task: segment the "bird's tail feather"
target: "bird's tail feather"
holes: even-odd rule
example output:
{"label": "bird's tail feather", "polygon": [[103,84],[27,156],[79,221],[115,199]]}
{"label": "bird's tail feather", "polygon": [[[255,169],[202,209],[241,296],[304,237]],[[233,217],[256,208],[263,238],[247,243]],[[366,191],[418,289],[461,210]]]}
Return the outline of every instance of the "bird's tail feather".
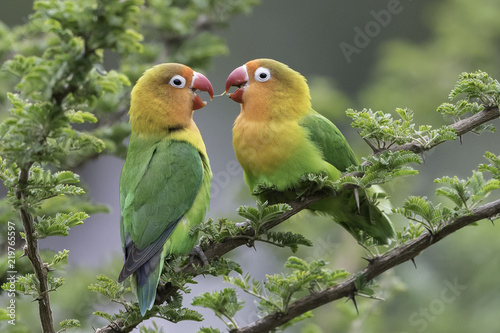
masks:
{"label": "bird's tail feather", "polygon": [[160,250],[145,263],[135,272],[136,286],[136,292],[142,317],[146,312],[146,311],[151,309],[155,300],[157,288],[159,281],[162,268],[162,262],[161,258],[162,250]]}

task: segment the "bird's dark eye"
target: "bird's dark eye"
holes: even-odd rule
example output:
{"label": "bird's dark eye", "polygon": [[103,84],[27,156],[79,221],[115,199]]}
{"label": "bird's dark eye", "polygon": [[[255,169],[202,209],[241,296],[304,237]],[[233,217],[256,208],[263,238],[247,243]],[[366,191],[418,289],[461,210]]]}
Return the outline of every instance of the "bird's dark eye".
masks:
{"label": "bird's dark eye", "polygon": [[264,67],[259,67],[256,71],[254,76],[256,81],[263,82],[264,82],[270,79],[271,78],[271,74],[269,69]]}
{"label": "bird's dark eye", "polygon": [[177,88],[184,88],[186,84],[186,79],[180,75],[175,75],[170,81],[169,83],[174,87]]}

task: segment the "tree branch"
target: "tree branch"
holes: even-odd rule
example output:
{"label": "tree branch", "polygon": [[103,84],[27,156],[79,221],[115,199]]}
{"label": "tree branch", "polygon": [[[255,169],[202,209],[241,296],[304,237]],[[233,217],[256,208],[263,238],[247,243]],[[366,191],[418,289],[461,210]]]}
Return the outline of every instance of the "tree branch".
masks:
{"label": "tree branch", "polygon": [[[459,137],[471,131],[480,125],[500,117],[499,107],[497,106],[489,107],[491,106],[485,106],[483,110],[467,118],[454,123],[450,127],[456,130]],[[407,150],[418,154],[431,149],[446,141],[437,142],[436,144],[425,147],[418,141],[414,141],[409,143],[401,145],[396,145],[389,150],[394,151]]]}
{"label": "tree branch", "polygon": [[[264,232],[280,224],[316,202],[328,196],[328,194],[323,192],[316,193],[306,198],[296,200],[289,203],[292,209],[284,213],[279,217],[262,225],[261,230]],[[208,249],[204,250],[205,254],[210,261],[217,259],[240,246],[248,244],[248,239],[243,238],[235,236],[237,237],[229,237],[221,242],[210,245]],[[192,265],[185,265],[181,271],[186,274],[191,274],[195,271],[195,267]],[[253,228],[249,228],[241,235],[250,237],[255,236],[255,231]],[[203,265],[200,259],[196,258],[194,261],[194,265]],[[161,297],[162,300],[165,297]]]}
{"label": "tree branch", "polygon": [[254,322],[248,326],[237,329],[231,331],[231,333],[250,333],[267,332],[280,326],[288,322],[294,318],[306,312],[338,299],[352,295],[356,292],[355,281],[360,275],[364,276],[367,282],[373,279],[388,270],[404,262],[412,259],[419,255],[422,251],[458,230],[474,222],[484,219],[500,215],[500,199],[496,201],[486,204],[475,209],[472,215],[464,216],[448,223],[444,227],[434,234],[426,233],[417,238],[391,250],[380,256],[375,258],[367,267],[344,282],[319,292],[304,297],[290,305],[286,314],[277,314],[269,315]]}
{"label": "tree branch", "polygon": [[[416,239],[390,251],[377,258],[361,272],[368,281],[389,269],[415,257],[423,250],[457,230],[473,222],[500,214],[500,200],[479,207],[473,211],[473,215],[462,217],[448,224],[433,236],[426,234]],[[355,290],[353,277],[342,283],[318,293],[307,296],[291,305],[287,314],[277,314],[268,316],[259,320],[244,328],[239,329],[230,333],[257,332],[266,332],[285,323],[291,319],[305,312],[337,299],[351,295]],[[450,126],[456,130],[459,136],[468,133],[480,125],[500,117],[499,106],[488,107],[474,115],[455,123]],[[278,218],[263,225],[263,230],[269,230],[318,201],[328,196],[327,192],[318,192],[306,197],[300,198],[289,203],[292,209]],[[240,237],[229,237],[220,242],[211,244],[204,252],[209,262],[221,257],[237,247],[248,244],[248,240]],[[425,147],[420,143],[416,141],[407,144],[391,147],[391,151],[409,150],[415,153],[421,153],[431,149],[441,143]],[[95,331],[98,333],[108,333],[129,332],[139,324],[125,328],[122,321],[117,321]],[[156,304],[161,304],[177,291],[177,288],[168,285],[158,289]],[[193,265],[202,265],[201,259],[195,258],[192,263],[181,268],[182,273],[195,276],[197,271]],[[243,235],[255,236],[255,230],[248,228]]]}
{"label": "tree branch", "polygon": [[[26,243],[27,246],[26,253],[31,263],[35,276],[39,282],[38,291],[39,297],[37,298],[39,310],[39,315],[43,332],[46,333],[54,333],[52,314],[50,304],[48,282],[48,271],[41,258],[39,252],[37,239],[35,237],[35,230],[33,218],[27,207],[21,204],[19,210],[25,233]],[[26,199],[26,188],[29,176],[29,171],[31,167],[31,163],[27,163],[23,169],[22,168],[19,174],[18,183],[15,194],[20,203]]]}

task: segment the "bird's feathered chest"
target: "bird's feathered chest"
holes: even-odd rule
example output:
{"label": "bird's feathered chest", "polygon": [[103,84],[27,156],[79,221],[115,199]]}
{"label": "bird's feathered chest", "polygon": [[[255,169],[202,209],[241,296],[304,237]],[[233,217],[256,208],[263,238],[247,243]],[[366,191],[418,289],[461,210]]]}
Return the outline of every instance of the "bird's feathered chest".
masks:
{"label": "bird's feathered chest", "polygon": [[297,153],[307,141],[306,133],[296,121],[286,121],[282,122],[272,121],[263,121],[244,119],[245,115],[241,115],[236,119],[233,131],[233,145],[238,159],[244,170],[256,174],[264,174],[275,171],[277,166],[281,166],[288,163],[292,160],[297,158]]}

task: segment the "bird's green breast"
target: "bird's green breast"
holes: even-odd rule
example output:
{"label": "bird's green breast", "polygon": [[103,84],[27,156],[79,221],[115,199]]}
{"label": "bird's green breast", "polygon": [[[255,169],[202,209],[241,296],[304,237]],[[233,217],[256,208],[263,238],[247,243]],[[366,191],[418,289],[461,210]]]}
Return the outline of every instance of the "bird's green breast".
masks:
{"label": "bird's green breast", "polygon": [[191,144],[185,141],[138,136],[133,134],[131,138],[126,161],[123,170],[120,185],[120,197],[122,220],[122,232],[129,235],[138,248],[144,248],[155,241],[163,231],[173,223],[178,223],[166,244],[169,253],[183,253],[191,249],[197,238],[188,232],[192,226],[203,222],[205,214],[208,208],[210,196],[210,181],[212,176],[207,155],[198,150]]}

